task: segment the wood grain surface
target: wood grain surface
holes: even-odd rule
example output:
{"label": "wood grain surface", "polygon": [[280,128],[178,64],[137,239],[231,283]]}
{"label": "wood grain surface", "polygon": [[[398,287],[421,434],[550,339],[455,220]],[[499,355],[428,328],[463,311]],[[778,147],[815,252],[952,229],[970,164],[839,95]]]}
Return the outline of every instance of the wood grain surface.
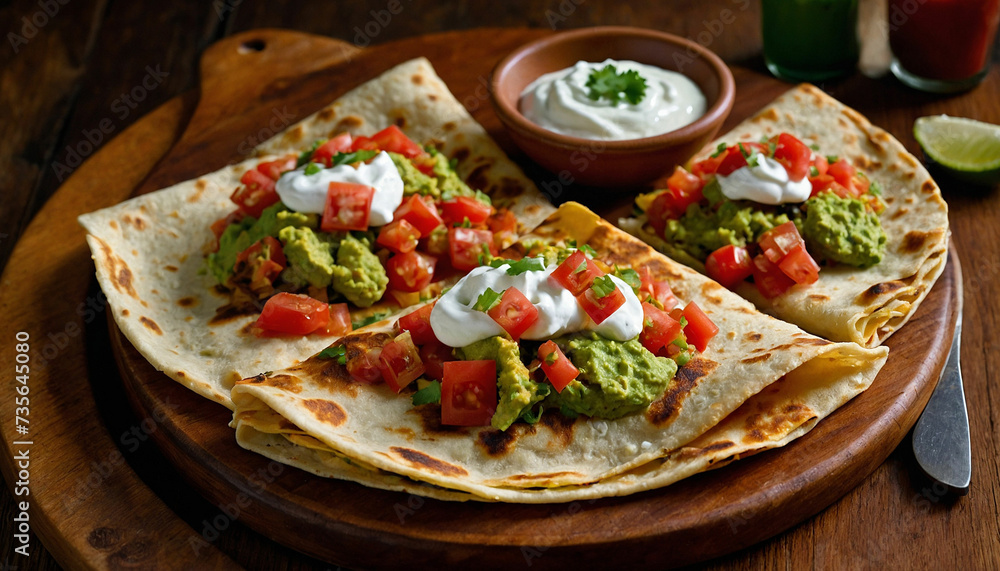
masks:
{"label": "wood grain surface", "polygon": [[[0,148],[0,257],[5,262],[19,234],[60,183],[58,165],[71,165],[72,149],[87,150],[88,134],[96,141],[87,156],[117,135],[141,154],[125,165],[96,165],[123,178],[92,193],[112,192],[117,183],[137,184],[142,168],[150,168],[173,141],[159,151],[141,146],[144,140],[182,131],[197,95],[173,101],[154,115],[161,120],[124,139],[124,129],[162,103],[195,86],[198,56],[212,40],[244,29],[279,26],[321,33],[353,42],[375,44],[427,32],[490,25],[528,25],[560,28],[600,24],[630,24],[654,27],[693,38],[727,8],[739,16],[709,46],[726,59],[760,71],[757,2],[670,2],[640,7],[618,2],[586,1],[561,20],[560,3],[511,2],[501,5],[457,2],[447,5],[426,1],[405,2],[406,11],[366,39],[354,31],[368,26],[385,3],[279,2],[177,2],[157,4],[77,0],[62,6],[25,44],[0,51],[0,117],[6,129]],[[963,568],[989,568],[1000,558],[995,497],[1000,491],[1000,438],[994,424],[1000,413],[1000,397],[989,389],[999,362],[991,340],[996,327],[1000,234],[995,223],[1000,210],[996,189],[973,189],[939,177],[949,204],[956,249],[964,255],[966,304],[963,355],[972,432],[974,478],[971,496],[957,500],[943,495],[919,477],[906,442],[862,484],[824,512],[772,540],[708,565],[719,569],[883,566],[925,568],[947,563]],[[140,439],[137,451],[121,443],[144,420],[131,414],[120,393],[114,367],[93,358],[88,368],[100,380],[60,405],[67,411],[92,400],[101,403],[98,433],[81,433],[81,448],[100,438],[117,444],[125,461],[115,469],[134,472],[168,508],[194,530],[221,512],[182,483],[153,446]],[[821,86],[897,136],[912,152],[920,152],[910,132],[915,116],[945,112],[1000,123],[1000,76],[995,65],[984,84],[969,93],[944,98],[906,90],[890,77],[870,78],[859,75]],[[30,295],[32,304],[49,306],[54,314],[43,320],[15,311],[8,312],[3,331],[28,330],[44,347],[74,322],[80,329],[63,356],[82,349],[81,333],[85,318],[64,294],[74,290],[73,300],[98,294],[86,284],[57,282]],[[320,563],[283,549],[246,528],[237,519],[211,543],[243,566],[255,568],[321,568]],[[53,556],[33,537],[28,558],[15,554],[13,480],[5,473],[6,487],[0,507],[0,561],[20,569],[57,569]],[[0,20],[10,32],[22,33],[22,21],[42,10],[36,1],[17,1],[0,6]],[[158,63],[169,75],[123,113],[121,96],[131,92]],[[60,260],[42,260],[29,274],[4,273],[1,293],[11,292],[14,284],[42,275],[59,276]],[[83,234],[67,219],[60,234],[59,209],[43,211],[35,221],[55,238]],[[126,542],[111,550],[101,541],[109,560],[127,564],[136,546]],[[107,337],[99,318],[86,327],[88,346]],[[0,364],[13,363],[12,340],[0,346]],[[77,211],[101,201],[92,196],[64,207]],[[52,365],[70,381],[83,372],[58,366],[59,356]],[[5,298],[4,309],[19,309],[25,300]],[[10,407],[13,393],[6,381],[1,396]],[[104,118],[112,133],[96,136]],[[35,447],[32,458],[44,457],[44,448]],[[77,250],[75,264],[86,257],[86,250]],[[885,25],[869,24],[876,33]]]}

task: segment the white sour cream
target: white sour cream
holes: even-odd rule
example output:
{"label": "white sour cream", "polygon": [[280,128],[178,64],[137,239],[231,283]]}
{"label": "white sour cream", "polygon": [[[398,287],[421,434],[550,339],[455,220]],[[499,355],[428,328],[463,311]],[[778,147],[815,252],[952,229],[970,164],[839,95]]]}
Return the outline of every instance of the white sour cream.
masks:
{"label": "white sour cream", "polygon": [[807,176],[798,181],[791,181],[787,172],[783,165],[773,159],[756,153],[750,160],[756,157],[756,165],[739,168],[727,176],[717,176],[723,195],[732,200],[747,200],[770,205],[802,202],[809,198],[812,188]]}
{"label": "white sour cream", "polygon": [[392,221],[394,211],[402,204],[404,184],[393,161],[386,152],[381,152],[368,163],[360,163],[356,169],[350,165],[341,165],[330,169],[325,168],[312,175],[305,174],[305,166],[283,174],[276,183],[276,190],[283,203],[293,211],[323,214],[330,182],[345,182],[363,184],[375,188],[369,222],[369,226],[382,226]]}
{"label": "white sour cream", "polygon": [[499,293],[510,287],[515,287],[538,308],[538,319],[521,337],[525,339],[540,340],[584,330],[592,330],[605,337],[625,342],[637,336],[643,327],[643,312],[641,303],[631,288],[617,277],[610,276],[625,298],[625,303],[598,326],[593,322],[571,292],[549,278],[557,266],[553,265],[541,271],[528,271],[518,275],[507,275],[508,263],[496,268],[482,266],[475,268],[437,301],[430,315],[430,324],[437,338],[447,346],[462,347],[483,339],[504,334],[504,330],[487,313],[473,309],[480,295],[489,288]]}
{"label": "white sour cream", "polygon": [[[694,82],[682,74],[631,61],[619,61],[608,59],[601,63],[579,62],[572,67],[541,76],[525,88],[521,95],[520,109],[526,118],[549,130],[562,134],[595,140],[622,140],[643,138],[668,132],[690,124],[706,112],[706,98]],[[606,97],[595,101],[588,97],[589,89],[586,84],[591,72],[610,64],[615,66],[618,73],[634,69],[647,81],[645,95],[638,104],[633,105],[623,100],[613,104]]]}

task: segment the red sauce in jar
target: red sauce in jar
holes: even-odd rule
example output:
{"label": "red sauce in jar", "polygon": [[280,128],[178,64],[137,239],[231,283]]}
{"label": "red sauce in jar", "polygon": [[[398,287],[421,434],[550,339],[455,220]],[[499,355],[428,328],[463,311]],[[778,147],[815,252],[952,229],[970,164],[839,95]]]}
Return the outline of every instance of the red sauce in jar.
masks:
{"label": "red sauce in jar", "polygon": [[974,76],[985,68],[1000,18],[1000,0],[889,0],[890,43],[894,56],[908,72],[928,79],[959,80]]}

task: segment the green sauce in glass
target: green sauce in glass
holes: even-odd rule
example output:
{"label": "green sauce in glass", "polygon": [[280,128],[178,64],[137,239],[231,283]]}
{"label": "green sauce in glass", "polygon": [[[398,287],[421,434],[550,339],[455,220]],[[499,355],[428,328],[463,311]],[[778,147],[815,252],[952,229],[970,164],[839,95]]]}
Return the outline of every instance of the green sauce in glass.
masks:
{"label": "green sauce in glass", "polygon": [[859,55],[857,29],[858,0],[762,0],[762,30],[765,61],[770,71],[778,77],[796,81],[820,81],[850,74],[856,67]]}

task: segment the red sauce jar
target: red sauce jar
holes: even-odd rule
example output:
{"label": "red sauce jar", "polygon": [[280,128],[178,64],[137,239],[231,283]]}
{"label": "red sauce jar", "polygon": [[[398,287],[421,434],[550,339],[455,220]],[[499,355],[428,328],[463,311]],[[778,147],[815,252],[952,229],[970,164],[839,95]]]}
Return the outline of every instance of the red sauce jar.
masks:
{"label": "red sauce jar", "polygon": [[946,92],[967,89],[979,83],[988,69],[991,48],[1000,20],[1000,0],[889,0],[889,37],[894,59],[892,69],[895,75],[906,84],[928,91]]}

